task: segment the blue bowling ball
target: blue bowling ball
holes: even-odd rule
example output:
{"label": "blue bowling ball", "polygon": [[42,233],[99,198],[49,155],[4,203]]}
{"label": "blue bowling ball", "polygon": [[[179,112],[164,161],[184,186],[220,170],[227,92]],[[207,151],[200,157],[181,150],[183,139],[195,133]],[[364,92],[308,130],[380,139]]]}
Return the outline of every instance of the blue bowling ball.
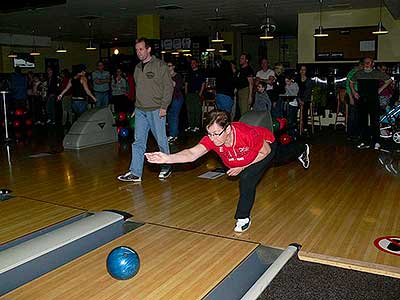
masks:
{"label": "blue bowling ball", "polygon": [[129,129],[127,128],[122,128],[119,133],[120,136],[123,137],[128,137],[129,135]]}
{"label": "blue bowling ball", "polygon": [[132,249],[123,245],[112,250],[108,256],[106,264],[108,273],[114,278],[118,280],[126,280],[131,278],[135,276],[139,270],[140,266],[140,259],[137,253]]}

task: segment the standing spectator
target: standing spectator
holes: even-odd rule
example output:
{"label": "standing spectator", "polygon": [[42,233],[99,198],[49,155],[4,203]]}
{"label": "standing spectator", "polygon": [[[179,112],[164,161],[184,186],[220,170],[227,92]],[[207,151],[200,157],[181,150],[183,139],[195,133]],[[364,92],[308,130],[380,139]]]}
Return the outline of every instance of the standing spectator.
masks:
{"label": "standing spectator", "polygon": [[275,75],[275,79],[273,82],[273,89],[269,91],[268,91],[270,98],[272,102],[272,113],[271,113],[273,118],[279,117],[283,117],[284,113],[284,104],[283,99],[278,95],[285,94],[286,90],[285,89],[286,84],[284,71],[284,67],[282,63],[276,63],[274,67]]}
{"label": "standing spectator", "polygon": [[[149,129],[151,131],[156,140],[161,151],[169,155],[169,147],[166,134],[166,119],[167,109],[172,99],[173,89],[173,84],[166,64],[151,54],[151,48],[149,40],[145,38],[141,38],[136,41],[135,45],[137,56],[141,62],[135,67],[134,76],[136,84],[135,125],[135,139],[132,145],[132,155],[130,167],[128,172],[117,177],[118,180],[128,182],[141,182],[142,178],[144,159],[144,154],[146,150]],[[165,179],[171,175],[172,170],[170,165],[163,165],[159,174],[159,179]]]}
{"label": "standing spectator", "polygon": [[217,70],[216,75],[216,105],[218,109],[226,111],[230,114],[232,112],[234,93],[234,76],[230,62],[226,61],[227,60],[222,60],[220,66]]}
{"label": "standing spectator", "polygon": [[[379,124],[379,95],[386,87],[392,83],[392,79],[387,74],[374,69],[374,60],[370,57],[366,57],[364,60],[364,68],[356,72],[353,76],[350,82],[350,86],[355,99],[359,100],[360,106],[361,143],[357,147],[360,149],[370,148],[371,146],[378,150],[380,149],[379,138],[380,131]],[[358,92],[355,90],[354,83],[358,82]],[[384,81],[383,85],[379,87],[379,80]],[[370,126],[368,126],[368,114],[370,117]]]}
{"label": "standing spectator", "polygon": [[58,92],[57,77],[57,76],[54,71],[51,67],[47,67],[47,95],[46,99],[47,103],[46,108],[47,106],[47,118],[48,116],[47,124],[55,125],[56,115],[56,101]]}
{"label": "standing spectator", "polygon": [[30,70],[27,74],[27,92],[28,106],[28,110],[32,112],[33,108],[33,77],[34,73],[31,71]]}
{"label": "standing spectator", "polygon": [[99,61],[97,64],[97,70],[92,73],[92,77],[94,94],[97,100],[96,105],[96,107],[104,107],[108,106],[109,100],[109,92],[110,78],[110,74],[109,72],[104,70],[105,67],[103,62]]}
{"label": "standing spectator", "polygon": [[246,53],[242,53],[239,61],[240,65],[240,69],[237,74],[236,81],[238,92],[238,99],[240,110],[240,115],[244,115],[249,109],[252,103],[253,90],[254,86],[254,74],[253,70],[249,64],[249,55]]}
{"label": "standing spectator", "polygon": [[128,93],[128,87],[126,79],[122,77],[122,71],[119,67],[118,69],[117,67],[115,76],[113,77],[111,85],[112,89],[112,102],[114,105],[115,112],[128,112],[128,101],[127,97]]}
{"label": "standing spectator", "polygon": [[58,100],[61,100],[65,93],[72,87],[72,96],[71,94],[72,102],[72,108],[75,114],[76,118],[79,118],[87,109],[88,103],[86,97],[89,96],[95,103],[97,100],[90,90],[88,84],[86,76],[86,67],[81,64],[79,65],[73,66],[72,71],[73,69],[73,76],[65,88],[58,97]]}
{"label": "standing spectator", "polygon": [[44,108],[43,106],[44,102],[41,95],[42,83],[40,80],[38,73],[33,75],[32,88],[32,98],[33,96],[32,107],[33,119],[35,123],[35,125],[42,125],[44,124],[43,119]]}
{"label": "standing spectator", "polygon": [[22,108],[26,108],[27,92],[28,85],[27,80],[27,79],[21,72],[21,68],[19,67],[15,67],[15,72],[11,74],[11,87],[12,95],[14,99],[14,104],[13,102],[10,108],[11,109]]}
{"label": "standing spectator", "polygon": [[[358,140],[360,136],[359,111],[359,103],[355,99],[352,93],[350,86],[350,82],[354,74],[363,68],[363,63],[364,65],[363,59],[360,59],[358,64],[354,66],[354,68],[347,74],[346,85],[346,100],[349,106],[348,119],[348,138],[351,140]],[[356,83],[355,81],[354,86],[355,91],[358,91],[357,81]]]}
{"label": "standing spectator", "polygon": [[[389,109],[390,105],[391,98],[393,97],[394,91],[394,86],[393,81],[392,83],[388,85],[379,93],[380,113],[380,114],[384,114]],[[387,74],[387,66],[383,64],[381,64],[378,68],[382,73]],[[386,83],[382,80],[380,80],[379,85],[379,87],[381,87]]]}
{"label": "standing spectator", "polygon": [[299,88],[298,84],[294,81],[292,76],[288,75],[287,75],[285,79],[285,93],[282,95],[288,98],[289,98],[288,107],[288,127],[290,135],[295,138],[297,134],[296,135],[297,129],[297,123],[298,105],[299,107],[297,96],[298,96]]}
{"label": "standing spectator", "polygon": [[[62,118],[62,124],[64,127],[67,123],[67,121],[71,124],[73,123],[72,114],[73,114],[72,109],[72,99],[71,92],[69,89],[69,91],[65,93],[63,98],[62,101],[62,109],[63,113]],[[70,73],[68,69],[64,69],[62,72],[62,79],[60,89],[60,91],[63,91],[67,86],[71,78],[71,77]]]}
{"label": "standing spectator", "polygon": [[176,141],[179,133],[179,116],[184,100],[182,91],[183,87],[183,80],[182,76],[175,71],[175,66],[174,62],[170,61],[167,65],[168,65],[169,72],[172,79],[174,88],[171,105],[169,107],[167,116],[169,127],[169,133],[168,142],[172,142]]}
{"label": "standing spectator", "polygon": [[272,84],[270,84],[276,76],[274,70],[271,70],[269,67],[269,63],[267,58],[262,58],[260,62],[261,69],[256,73],[256,84],[261,81],[268,83],[267,90],[272,90],[273,88]]}
{"label": "standing spectator", "polygon": [[191,70],[189,73],[187,80],[185,84],[186,106],[188,114],[188,118],[189,126],[186,130],[188,131],[197,132],[200,130],[201,124],[201,117],[202,111],[201,98],[203,94],[205,87],[205,83],[206,79],[203,73],[199,70],[198,59],[191,59]]}
{"label": "standing spectator", "polygon": [[[302,125],[303,130],[308,132],[307,133],[309,134],[308,129],[308,111],[310,108],[312,92],[312,82],[310,78],[308,78],[307,73],[307,68],[304,64],[300,66],[299,75],[300,75],[297,81],[299,88],[298,98],[302,113],[300,122],[302,122],[303,126]],[[302,131],[301,134],[303,133]]]}

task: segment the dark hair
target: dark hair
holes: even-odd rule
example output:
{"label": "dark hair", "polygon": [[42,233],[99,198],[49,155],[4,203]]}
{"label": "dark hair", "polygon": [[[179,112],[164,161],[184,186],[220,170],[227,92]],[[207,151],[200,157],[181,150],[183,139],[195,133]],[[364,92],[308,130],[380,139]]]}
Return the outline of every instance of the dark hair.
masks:
{"label": "dark hair", "polygon": [[105,65],[103,61],[102,60],[98,60],[100,61],[97,61],[97,65],[101,63],[101,64]]}
{"label": "dark hair", "polygon": [[215,110],[210,111],[207,117],[206,124],[206,128],[210,127],[211,125],[216,124],[220,126],[222,128],[226,128],[231,122],[230,118],[230,114],[229,114],[225,111],[217,109],[213,109]]}
{"label": "dark hair", "polygon": [[244,55],[246,59],[246,60],[250,61],[250,57],[249,53],[245,52],[243,52],[242,51],[241,56]]}
{"label": "dark hair", "polygon": [[136,41],[136,44],[143,42],[144,42],[145,46],[146,49],[151,48],[151,44],[149,39],[142,37],[140,39],[139,37]]}
{"label": "dark hair", "polygon": [[70,78],[70,73],[68,69],[64,69],[63,68],[62,73],[65,77]]}
{"label": "dark hair", "polygon": [[267,57],[262,57],[259,59],[259,63],[261,66],[262,61],[265,60],[269,63],[269,61]]}
{"label": "dark hair", "polygon": [[173,64],[171,65],[176,66],[176,64],[174,60],[170,59],[166,60],[165,59],[165,63],[168,65],[169,64]]}
{"label": "dark hair", "polygon": [[261,81],[260,81],[256,84],[259,85],[261,85],[265,90],[267,87],[267,82]]}
{"label": "dark hair", "polygon": [[86,70],[86,66],[83,64],[80,64],[72,66],[72,75],[74,76],[79,73],[81,73],[81,72]]}

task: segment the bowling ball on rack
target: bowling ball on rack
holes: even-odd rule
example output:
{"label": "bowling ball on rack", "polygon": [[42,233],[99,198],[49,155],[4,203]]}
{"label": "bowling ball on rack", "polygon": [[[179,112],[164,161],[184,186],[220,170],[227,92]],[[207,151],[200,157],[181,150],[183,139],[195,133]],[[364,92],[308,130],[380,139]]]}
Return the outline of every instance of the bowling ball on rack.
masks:
{"label": "bowling ball on rack", "polygon": [[138,273],[140,266],[140,260],[139,256],[136,251],[129,247],[125,246],[120,246],[113,249],[110,253],[107,258],[106,264],[108,273],[114,278],[118,280],[125,280],[129,279],[133,277]]}
{"label": "bowling ball on rack", "polygon": [[16,109],[15,112],[15,116],[20,116],[24,115],[24,110],[22,109]]}
{"label": "bowling ball on rack", "polygon": [[128,137],[129,135],[129,129],[127,128],[121,128],[120,132],[119,130],[119,135],[122,137]]}
{"label": "bowling ball on rack", "polygon": [[14,120],[13,123],[12,122],[14,128],[19,128],[21,125],[21,121],[19,120]]}
{"label": "bowling ball on rack", "polygon": [[286,145],[290,143],[291,141],[291,136],[288,134],[285,133],[281,135],[280,138],[280,142],[282,145]]}
{"label": "bowling ball on rack", "polygon": [[124,122],[126,120],[126,116],[127,117],[125,112],[119,112],[118,115],[119,115],[118,119],[120,122]]}
{"label": "bowling ball on rack", "polygon": [[280,123],[276,120],[274,121],[273,122],[273,130],[274,132],[278,132],[280,127]]}
{"label": "bowling ball on rack", "polygon": [[25,121],[25,125],[28,126],[32,126],[33,124],[33,123],[32,119],[26,119]]}

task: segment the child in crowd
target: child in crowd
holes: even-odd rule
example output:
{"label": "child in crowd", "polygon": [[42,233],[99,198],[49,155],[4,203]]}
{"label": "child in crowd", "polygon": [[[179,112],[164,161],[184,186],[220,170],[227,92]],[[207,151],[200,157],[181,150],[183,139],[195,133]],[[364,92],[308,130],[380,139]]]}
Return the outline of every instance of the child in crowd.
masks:
{"label": "child in crowd", "polygon": [[259,81],[256,88],[255,101],[253,107],[253,111],[267,111],[271,112],[272,103],[267,93],[267,83],[262,81]]}

